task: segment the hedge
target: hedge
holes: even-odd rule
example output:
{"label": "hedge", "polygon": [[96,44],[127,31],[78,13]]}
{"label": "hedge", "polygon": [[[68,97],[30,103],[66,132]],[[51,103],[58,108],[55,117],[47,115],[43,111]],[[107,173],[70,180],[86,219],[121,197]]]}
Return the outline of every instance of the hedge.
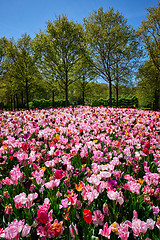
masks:
{"label": "hedge", "polygon": [[[122,97],[121,96],[118,100],[118,106],[121,107],[138,107],[138,98],[136,96],[132,96],[127,98]],[[101,99],[96,100],[92,102],[92,106],[109,106],[109,98],[107,99],[99,98]],[[116,107],[116,99],[114,98],[112,98],[112,106],[115,107]]]}
{"label": "hedge", "polygon": [[[39,99],[33,99],[32,102],[29,103],[29,107],[32,109],[41,109],[45,108],[60,107],[65,107],[65,100],[56,100],[54,103],[54,107],[52,104],[52,99],[48,100],[43,99],[37,100]],[[118,106],[121,107],[138,107],[138,98],[135,96],[130,96],[132,97],[125,98],[123,97],[119,98],[118,102]],[[99,98],[101,99],[95,100],[93,101],[91,105],[94,106],[109,106],[109,98],[107,99]],[[116,107],[116,99],[114,98],[112,98],[112,106],[115,107]],[[68,101],[68,105],[71,105],[70,101],[69,103]]]}
{"label": "hedge", "polygon": [[[32,109],[37,109],[35,108],[40,109],[46,108],[59,107],[65,107],[65,100],[57,100],[54,102],[54,106],[53,107],[52,99],[48,100],[43,99],[37,100],[39,99],[33,99],[32,102],[29,103],[29,107]],[[70,105],[70,102],[68,102],[68,105]]]}

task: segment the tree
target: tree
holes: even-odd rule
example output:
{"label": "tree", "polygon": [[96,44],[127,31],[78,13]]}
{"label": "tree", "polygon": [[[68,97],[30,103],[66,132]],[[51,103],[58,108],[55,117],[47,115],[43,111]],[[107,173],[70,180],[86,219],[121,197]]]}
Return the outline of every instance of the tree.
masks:
{"label": "tree", "polygon": [[[57,93],[58,86],[57,85],[56,74],[52,65],[51,62],[54,56],[54,54],[52,54],[51,50],[52,49],[47,47],[49,44],[49,40],[45,33],[42,33],[40,30],[40,33],[36,35],[31,44],[31,47],[34,52],[34,54],[36,57],[36,65],[38,68],[46,84],[45,84],[48,90],[48,93],[49,97],[52,97],[52,107],[54,107],[55,103],[55,93]],[[49,54],[48,52],[49,50]]]}
{"label": "tree", "polygon": [[113,74],[112,75],[113,80],[116,91],[116,106],[118,107],[119,87],[119,86],[123,85],[128,86],[133,86],[134,84],[134,76],[140,63],[140,60],[143,53],[140,47],[138,37],[134,29],[130,28],[128,35],[124,40],[114,57],[114,63],[112,69]]}
{"label": "tree", "polygon": [[21,101],[23,106],[24,100],[24,96],[25,94],[26,102],[26,106],[28,110],[29,108],[29,98],[30,92],[33,88],[35,84],[35,82],[37,86],[37,82],[41,80],[41,76],[35,64],[35,58],[30,47],[31,39],[29,35],[25,34],[16,43],[12,41],[6,41],[5,48],[5,58],[3,64],[3,71],[4,69],[3,77],[2,79],[5,84],[5,88],[7,92],[10,92],[11,104],[11,110],[12,108],[12,101],[14,104],[14,109],[15,107],[15,99],[16,97],[17,107],[18,108],[19,103],[18,98],[18,94],[20,96],[21,94]]}
{"label": "tree", "polygon": [[[75,71],[75,66],[80,59],[84,50],[83,43],[83,30],[81,24],[75,23],[73,21],[69,21],[66,16],[62,15],[57,17],[53,22],[49,21],[47,23],[47,27],[45,32],[37,35],[35,39],[35,47],[37,42],[39,47],[37,47],[38,51],[41,51],[41,56],[42,66],[43,64],[47,65],[47,70],[51,72],[53,79],[58,82],[59,86],[65,91],[66,106],[68,106],[68,87],[77,80],[73,78],[73,71]],[[43,44],[40,44],[40,39],[42,40],[41,43]]]}
{"label": "tree", "polygon": [[160,2],[157,3],[159,4],[155,7],[149,8],[146,10],[148,11],[147,20],[141,22],[140,29],[139,27],[138,32],[143,42],[148,54],[149,54],[149,57],[152,61],[154,65],[160,73]]}
{"label": "tree", "polygon": [[3,64],[5,56],[5,44],[7,43],[7,39],[4,37],[2,38],[0,38],[0,78],[2,78],[3,72]]}
{"label": "tree", "polygon": [[102,98],[103,99],[108,99],[109,95],[108,97],[108,85],[106,83],[102,83],[97,81],[98,82],[90,82],[88,85],[89,89],[89,93],[87,97],[86,95],[86,99],[89,105],[93,105],[94,101],[98,101],[97,100]]}
{"label": "tree", "polygon": [[14,73],[16,78],[19,79],[19,83],[20,83],[23,89],[25,89],[26,101],[27,109],[29,109],[29,95],[30,91],[34,84],[35,80],[37,77],[38,76],[40,81],[40,79],[41,77],[37,68],[35,64],[35,60],[34,56],[32,52],[31,45],[31,39],[29,35],[25,34],[24,34],[21,39],[19,39],[17,43],[18,53],[18,57],[15,65],[14,66]]}
{"label": "tree", "polygon": [[[89,89],[88,87],[89,83],[89,82],[94,81],[97,76],[97,75],[94,69],[92,63],[91,65],[92,59],[88,60],[90,58],[89,51],[87,57],[82,56],[81,58],[75,66],[75,71],[73,71],[74,75],[74,79],[77,79],[76,83],[76,87],[80,92],[81,95],[79,100],[83,106],[84,104],[85,106],[85,98],[86,94]],[[86,49],[86,53],[87,55],[87,51]]]}
{"label": "tree", "polygon": [[132,40],[133,40],[134,36],[134,32],[132,28],[127,25],[127,20],[117,11],[115,14],[112,8],[104,13],[103,8],[99,8],[98,11],[94,11],[89,17],[84,19],[84,23],[86,36],[88,43],[88,45],[91,50],[91,55],[93,60],[93,64],[98,75],[104,79],[109,85],[110,106],[112,106],[112,86],[116,71],[118,70],[120,73],[119,69],[124,70],[123,66],[126,64],[127,59],[131,59],[131,57],[127,56],[129,45]]}
{"label": "tree", "polygon": [[39,68],[43,78],[45,82],[50,93],[50,97],[52,97],[52,107],[56,106],[55,105],[55,94],[58,93],[59,86],[58,85],[56,78],[55,72],[53,68],[50,63],[51,62],[49,62],[45,60],[39,65],[38,64],[38,68]]}
{"label": "tree", "polygon": [[154,110],[158,110],[160,106],[159,104],[160,100],[160,96],[159,98],[160,92],[160,77],[159,72],[151,60],[148,60],[142,65],[140,67],[137,74],[137,81],[138,79],[137,88],[137,94],[141,105],[147,107],[145,106],[149,107],[148,106],[154,109]]}
{"label": "tree", "polygon": [[1,54],[0,59],[0,72],[1,88],[3,89],[3,93],[2,95],[3,101],[7,100],[7,105],[10,105],[10,109],[12,110],[13,97],[14,93],[14,82],[12,77],[10,75],[9,77],[9,72],[16,60],[16,53],[17,53],[14,40],[8,40],[4,37],[0,39],[0,49]]}

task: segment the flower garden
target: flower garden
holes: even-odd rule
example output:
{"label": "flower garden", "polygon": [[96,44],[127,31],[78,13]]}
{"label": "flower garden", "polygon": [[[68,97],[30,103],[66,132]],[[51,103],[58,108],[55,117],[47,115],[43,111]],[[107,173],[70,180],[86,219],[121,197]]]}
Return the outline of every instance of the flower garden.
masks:
{"label": "flower garden", "polygon": [[80,106],[64,108],[36,110],[16,111],[9,112],[5,111],[0,111],[0,239],[66,239],[83,239],[87,240],[98,239],[117,239],[128,240],[135,239],[156,240],[160,239],[160,121],[160,112],[148,111],[135,109]]}

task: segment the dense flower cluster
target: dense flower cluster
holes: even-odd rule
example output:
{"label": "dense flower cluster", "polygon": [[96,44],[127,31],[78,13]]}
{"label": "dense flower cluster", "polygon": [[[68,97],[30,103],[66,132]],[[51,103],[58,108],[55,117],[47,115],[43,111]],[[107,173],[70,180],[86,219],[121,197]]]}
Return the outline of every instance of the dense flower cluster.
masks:
{"label": "dense flower cluster", "polygon": [[0,232],[0,239],[19,239],[26,238],[43,240],[55,238],[62,239],[120,239],[124,240],[135,239],[155,240],[160,238],[160,118],[160,112],[147,111],[135,109],[127,109],[83,106],[75,108],[71,107],[65,108],[23,111],[0,111]]}

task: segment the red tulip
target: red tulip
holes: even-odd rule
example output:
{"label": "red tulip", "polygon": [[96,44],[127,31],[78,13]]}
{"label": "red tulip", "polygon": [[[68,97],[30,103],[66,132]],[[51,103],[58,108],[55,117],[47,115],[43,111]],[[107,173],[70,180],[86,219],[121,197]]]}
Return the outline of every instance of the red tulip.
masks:
{"label": "red tulip", "polygon": [[143,151],[147,156],[149,154],[149,150],[146,148],[144,148]]}
{"label": "red tulip", "polygon": [[64,171],[60,170],[56,170],[55,173],[55,178],[57,179],[61,179],[63,177],[62,172]]}
{"label": "red tulip", "polygon": [[26,151],[27,149],[27,144],[28,143],[24,142],[23,141],[22,146],[23,151]]}
{"label": "red tulip", "polygon": [[90,210],[84,209],[83,213],[83,217],[86,223],[90,224],[92,221],[92,214]]}
{"label": "red tulip", "polygon": [[145,148],[149,148],[150,147],[150,143],[148,142],[145,143]]}
{"label": "red tulip", "polygon": [[37,214],[38,218],[38,219],[40,223],[45,224],[48,220],[48,213],[45,208],[41,207],[41,209],[40,207]]}

